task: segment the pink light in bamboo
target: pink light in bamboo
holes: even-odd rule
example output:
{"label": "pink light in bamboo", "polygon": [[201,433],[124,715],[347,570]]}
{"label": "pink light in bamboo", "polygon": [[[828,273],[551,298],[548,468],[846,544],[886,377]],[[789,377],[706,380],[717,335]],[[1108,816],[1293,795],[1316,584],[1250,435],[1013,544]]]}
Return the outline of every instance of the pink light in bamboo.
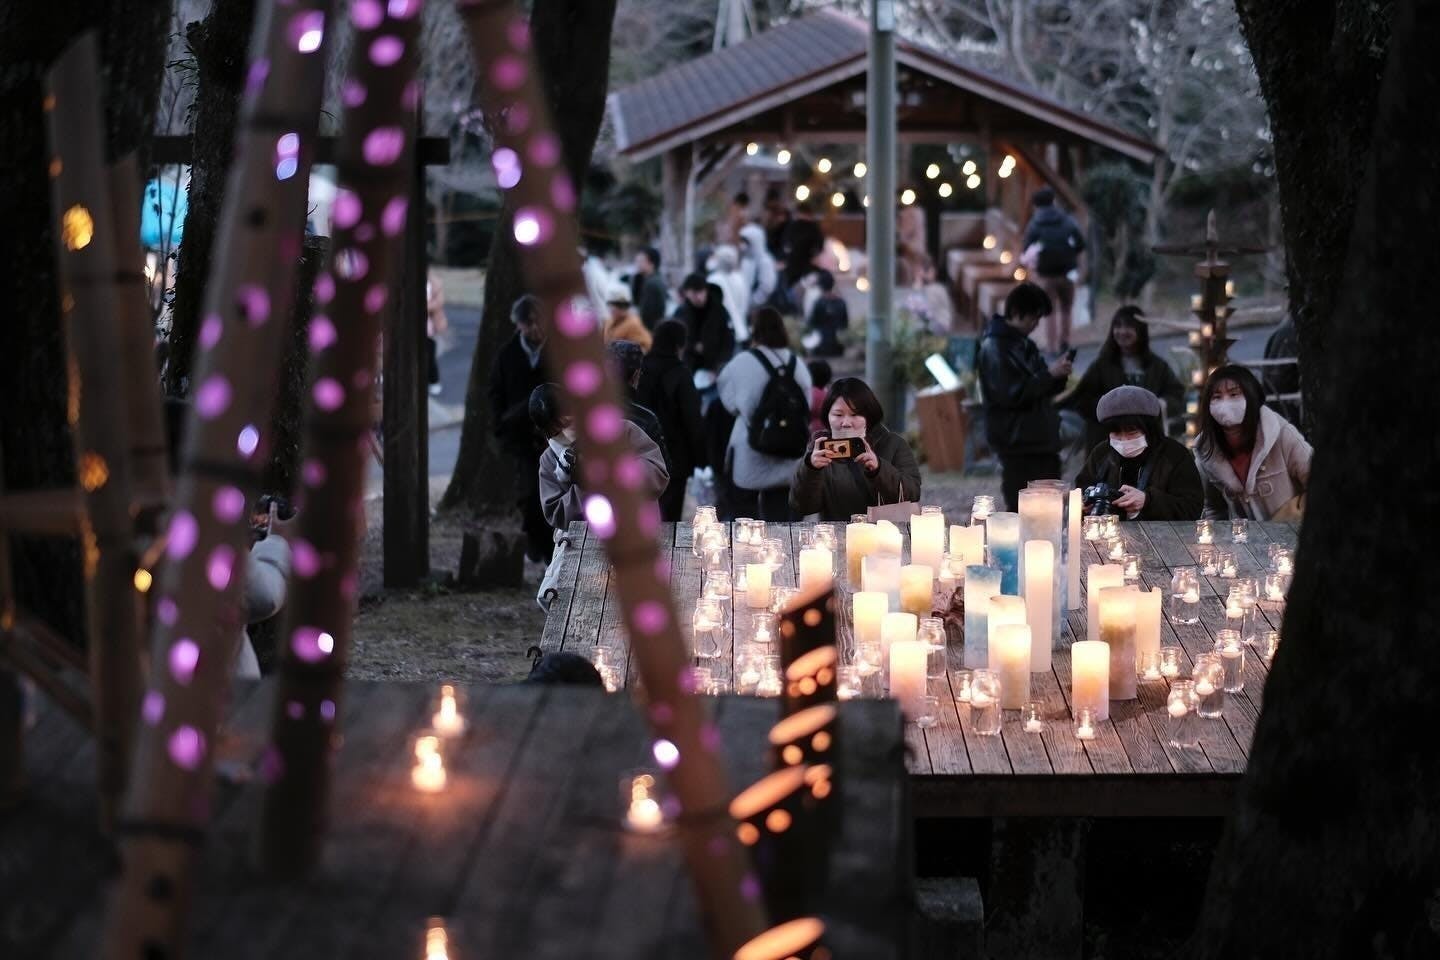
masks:
{"label": "pink light in bamboo", "polygon": [[169,655],[169,666],[171,674],[178,683],[183,686],[188,686],[192,679],[200,658],[200,651],[198,645],[189,638],[181,638],[172,645]]}
{"label": "pink light in bamboo", "polygon": [[167,541],[167,555],[171,561],[181,561],[192,552],[198,540],[198,525],[194,515],[182,510],[173,515],[169,527]]}

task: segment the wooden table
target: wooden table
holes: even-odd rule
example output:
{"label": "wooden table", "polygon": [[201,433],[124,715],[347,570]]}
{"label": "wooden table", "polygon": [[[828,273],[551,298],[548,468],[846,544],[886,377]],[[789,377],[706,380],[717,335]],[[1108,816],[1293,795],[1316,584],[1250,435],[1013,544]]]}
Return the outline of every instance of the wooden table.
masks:
{"label": "wooden table", "polygon": [[[1069,644],[1087,630],[1084,605],[1069,612],[1051,672],[1032,675],[1032,697],[1045,703],[1045,731],[1037,735],[1022,732],[1017,711],[1008,711],[1000,737],[981,737],[970,732],[969,707],[953,699],[954,671],[963,668],[963,630],[952,629],[948,653],[949,669],[939,722],[931,728],[904,727],[916,816],[1149,817],[1224,816],[1247,760],[1267,671],[1258,656],[1246,655],[1245,692],[1226,696],[1224,719],[1202,721],[1201,749],[1176,750],[1165,741],[1167,681],[1140,682],[1138,701],[1114,702],[1094,741],[1078,742],[1072,733]],[[592,655],[598,644],[626,666],[627,683],[634,678],[601,544],[578,523],[569,532],[576,546],[564,562],[559,595],[546,622],[542,646]],[[1195,564],[1193,523],[1129,522],[1119,524],[1126,551],[1140,556],[1143,586],[1168,588],[1173,567]],[[1191,625],[1162,624],[1162,644],[1182,647],[1182,676],[1188,675],[1193,658],[1212,649],[1215,631],[1224,627],[1224,598],[1232,581],[1202,577],[1201,623]],[[664,527],[660,546],[670,557],[672,582],[682,622],[687,623],[702,586],[702,563],[693,556],[688,523]],[[1271,541],[1294,547],[1297,530],[1288,523],[1251,523],[1249,544],[1235,545],[1240,576],[1264,577]],[[778,584],[794,585],[803,524],[769,524],[767,533],[789,544],[789,566],[775,575]],[[728,682],[734,675],[734,649],[714,663],[716,676]],[[1084,564],[1107,562],[1093,542],[1081,544]],[[1281,612],[1276,604],[1261,603],[1262,615],[1278,630]],[[844,524],[834,524],[839,542],[837,570],[844,569]],[[1229,550],[1228,524],[1216,523],[1218,547]],[[749,557],[743,547],[729,558],[737,574]],[[849,630],[849,597],[843,602],[842,632]]]}
{"label": "wooden table", "polygon": [[[190,917],[192,959],[423,957],[427,919],[443,920],[454,957],[700,958],[707,955],[689,880],[676,845],[663,838],[632,835],[618,828],[621,773],[645,765],[650,738],[630,698],[568,687],[467,687],[469,732],[447,759],[450,782],[443,795],[419,795],[410,785],[409,737],[428,719],[434,687],[395,683],[349,683],[342,715],[344,741],[333,782],[332,825],[323,868],[307,883],[270,885],[254,877],[247,853],[259,805],[255,784],[220,789]],[[22,807],[0,819],[0,957],[92,957],[111,853],[95,831],[92,741],[58,711],[44,706],[27,742],[30,792]],[[846,812],[825,898],[831,945],[837,956],[900,957],[910,901],[910,819],[901,767],[900,717],[892,704],[875,701],[843,705],[839,788]],[[730,696],[715,701],[732,787],[738,790],[764,774],[765,734],[779,713],[776,703]],[[270,714],[271,684],[240,687],[233,704],[231,731],[258,733]]]}

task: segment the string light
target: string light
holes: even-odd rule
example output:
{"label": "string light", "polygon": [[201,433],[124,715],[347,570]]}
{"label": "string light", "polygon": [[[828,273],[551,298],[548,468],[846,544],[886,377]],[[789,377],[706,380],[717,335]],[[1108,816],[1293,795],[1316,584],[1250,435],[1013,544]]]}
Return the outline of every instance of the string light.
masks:
{"label": "string light", "polygon": [[967,176],[975,174],[978,168],[976,162],[973,160],[967,160],[962,167],[962,173]]}
{"label": "string light", "polygon": [[903,205],[912,205],[916,199],[916,195],[914,189],[907,188],[902,192],[900,200]]}
{"label": "string light", "polygon": [[947,198],[951,196],[953,192],[953,186],[948,182],[942,182],[938,188],[938,195],[943,198]]}
{"label": "string light", "polygon": [[1026,270],[1022,267],[1018,267],[1014,272],[1013,277],[1018,282],[1026,280],[1028,275]]}
{"label": "string light", "polygon": [[998,176],[1003,179],[1007,178],[1013,173],[1016,163],[1014,156],[1006,155],[998,171]]}
{"label": "string light", "polygon": [[832,167],[831,161],[827,158],[821,157],[817,163],[817,170],[823,174],[829,173]]}
{"label": "string light", "polygon": [[810,195],[810,190],[808,186],[801,184],[796,188],[795,193],[796,200],[802,202],[806,201]]}
{"label": "string light", "polygon": [[993,235],[987,235],[983,238],[982,247],[987,250],[994,249],[997,244],[997,238]]}
{"label": "string light", "polygon": [[930,163],[925,170],[925,178],[933,180],[939,177],[940,171],[939,165],[935,163]]}
{"label": "string light", "polygon": [[1013,261],[1013,252],[1006,250],[1000,254],[1000,263],[1007,265]]}
{"label": "string light", "polygon": [[844,206],[846,201],[843,192],[836,191],[831,198],[831,204],[836,208],[840,208]]}
{"label": "string light", "polygon": [[754,156],[758,154],[759,148],[759,144],[753,141],[746,144],[746,151],[747,155]]}
{"label": "string light", "polygon": [[862,197],[862,207],[868,208],[870,204],[870,199],[868,194]]}
{"label": "string light", "polygon": [[868,166],[863,162],[858,162],[854,165],[853,174],[856,178],[864,178],[868,172]]}
{"label": "string light", "polygon": [[148,592],[153,582],[153,577],[150,571],[143,568],[138,568],[135,573],[133,580],[134,586],[137,591],[142,594]]}
{"label": "string light", "polygon": [[977,174],[971,174],[968,178],[966,182],[967,187],[972,190],[978,188],[981,182],[981,177]]}
{"label": "string light", "polygon": [[791,160],[791,152],[787,149],[780,149],[776,155],[776,161],[779,165],[784,166],[788,165]]}
{"label": "string light", "polygon": [[856,279],[856,289],[860,292],[865,292],[869,290],[870,285],[867,277],[862,276]]}

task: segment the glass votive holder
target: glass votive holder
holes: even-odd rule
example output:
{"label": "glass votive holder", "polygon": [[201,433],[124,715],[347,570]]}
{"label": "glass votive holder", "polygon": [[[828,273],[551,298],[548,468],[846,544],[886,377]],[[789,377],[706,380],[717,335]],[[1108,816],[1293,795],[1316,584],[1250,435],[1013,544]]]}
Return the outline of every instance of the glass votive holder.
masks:
{"label": "glass votive holder", "polygon": [[837,697],[841,700],[849,700],[857,698],[862,695],[863,688],[858,666],[854,664],[844,664],[839,667],[837,673]]}
{"label": "glass votive holder", "polygon": [[419,732],[411,739],[411,751],[415,761],[411,774],[412,786],[420,793],[434,794],[443,791],[447,782],[447,775],[445,765],[445,738],[435,731],[427,729]]}
{"label": "glass votive holder", "polygon": [[764,675],[767,654],[764,650],[748,649],[737,654],[734,667],[734,686],[736,694],[754,695]]}
{"label": "glass votive holder", "polygon": [[920,513],[927,516],[934,515],[943,516],[943,508],[938,505],[922,505]]}
{"label": "glass votive holder", "polygon": [[761,546],[766,538],[766,521],[762,519],[752,519],[750,526],[750,534],[749,545],[757,547]]}
{"label": "glass votive holder", "polygon": [[1118,563],[1122,563],[1125,556],[1125,549],[1123,541],[1117,536],[1106,539],[1106,554],[1111,561]]}
{"label": "glass votive holder", "polygon": [[711,505],[698,505],[692,522],[696,526],[714,524],[718,522],[717,510],[715,506]]}
{"label": "glass votive holder", "polygon": [[883,668],[883,647],[878,641],[857,642],[854,662],[860,677],[864,680],[880,674]]}
{"label": "glass votive holder", "polygon": [[790,606],[799,592],[798,588],[785,586],[774,586],[772,590],[770,608],[770,612],[777,615],[784,613]]}
{"label": "glass votive holder", "polygon": [[1269,568],[1271,572],[1283,575],[1293,575],[1294,569],[1294,553],[1290,548],[1272,543],[1269,549]]}
{"label": "glass votive holder", "polygon": [[868,514],[864,513],[857,513],[850,516],[849,523],[863,523],[870,522]]}
{"label": "glass votive holder", "polygon": [[919,703],[918,713],[914,720],[915,725],[921,729],[925,729],[935,726],[938,721],[939,697],[928,694],[920,698]]}
{"label": "glass votive holder", "polygon": [[1238,562],[1234,551],[1216,550],[1216,565],[1218,572],[1218,576],[1224,579],[1235,579],[1238,575]]}
{"label": "glass votive holder", "polygon": [[1245,645],[1242,640],[1242,635],[1239,631],[1231,629],[1222,629],[1216,632],[1215,651],[1219,656],[1224,671],[1223,688],[1227,693],[1237,693],[1244,690]]}
{"label": "glass votive holder", "polygon": [[1104,537],[1108,539],[1118,538],[1120,533],[1120,518],[1118,514],[1106,514],[1103,519],[1104,521]]}
{"label": "glass votive holder", "polygon": [[719,601],[700,599],[696,604],[692,619],[693,656],[699,659],[713,659],[721,656],[723,649],[722,641],[725,624],[723,605]]}
{"label": "glass votive holder", "polygon": [[937,617],[922,617],[918,619],[917,639],[926,643],[933,650],[937,649],[943,652],[946,647],[947,636],[944,620]]}
{"label": "glass votive holder", "polygon": [[1083,517],[1082,521],[1083,537],[1085,541],[1099,541],[1104,536],[1105,520],[1103,516],[1092,516],[1088,515]]}
{"label": "glass votive holder", "polygon": [[704,552],[704,569],[706,573],[722,572],[729,573],[731,569],[730,552],[726,547]]}
{"label": "glass votive holder", "polygon": [[1286,603],[1290,577],[1276,573],[1271,573],[1264,577],[1263,585],[1264,600],[1271,603]]}
{"label": "glass votive holder", "polygon": [[1255,645],[1258,654],[1268,666],[1272,663],[1280,643],[1280,632],[1275,630],[1267,630],[1258,635]]}
{"label": "glass votive holder", "polygon": [[1123,571],[1123,578],[1127,581],[1137,581],[1140,577],[1140,560],[1137,554],[1124,553],[1121,558],[1121,564]]}
{"label": "glass votive holder", "polygon": [[1168,731],[1168,741],[1171,746],[1180,749],[1195,748],[1199,746],[1199,726],[1198,722],[1200,701],[1195,691],[1195,682],[1190,680],[1177,680],[1172,683],[1167,697]]}
{"label": "glass votive holder", "polygon": [[819,547],[824,547],[835,553],[838,542],[836,530],[833,524],[825,523],[817,523],[811,530],[809,536],[809,545]]}
{"label": "glass votive holder", "polygon": [[1041,702],[1032,700],[1023,704],[1020,713],[1020,719],[1023,731],[1029,734],[1041,734],[1045,728],[1045,723],[1043,717],[1043,706]]}
{"label": "glass votive holder", "polygon": [[1137,677],[1145,681],[1157,681],[1163,679],[1160,670],[1160,655],[1158,649],[1137,652],[1136,659],[1136,667]]}
{"label": "glass votive holder", "polygon": [[774,644],[777,638],[776,623],[773,615],[767,611],[752,614],[748,639],[757,646],[768,647]]}
{"label": "glass votive holder", "polygon": [[714,693],[714,672],[710,666],[698,665],[689,668],[687,682],[683,684],[688,692],[700,695],[708,695]]}
{"label": "glass votive holder", "polygon": [[755,694],[761,697],[771,698],[779,696],[783,688],[783,680],[779,654],[767,654],[764,658],[760,679],[755,689]]}
{"label": "glass votive holder", "polygon": [[1199,622],[1200,583],[1198,570],[1194,567],[1180,567],[1173,570],[1170,592],[1170,621],[1175,624],[1194,624]]}
{"label": "glass votive holder", "polygon": [[1201,575],[1209,577],[1217,576],[1219,572],[1219,551],[1212,545],[1201,545],[1196,548],[1195,553]]}
{"label": "glass votive holder", "polygon": [[1199,699],[1198,713],[1203,718],[1218,718],[1223,716],[1225,695],[1224,688],[1224,667],[1217,653],[1204,653],[1196,659],[1192,673],[1196,693]]}
{"label": "glass votive holder", "polygon": [[971,525],[983,524],[991,513],[995,512],[996,502],[995,497],[988,495],[977,495],[972,499],[971,516]]}
{"label": "glass votive holder", "polygon": [[765,538],[760,543],[760,561],[771,567],[772,572],[780,570],[785,564],[787,560],[787,552],[783,542],[778,538]]}
{"label": "glass votive holder", "polygon": [[1001,707],[1001,682],[998,675],[988,670],[975,670],[972,677],[970,706],[972,732],[980,736],[998,736],[1001,730],[1003,715]]}
{"label": "glass votive holder", "polygon": [[1179,676],[1181,672],[1182,656],[1183,652],[1181,647],[1173,645],[1160,646],[1158,668],[1162,678],[1173,680]]}
{"label": "glass votive holder", "polygon": [[703,598],[725,602],[731,601],[733,597],[733,582],[731,570],[712,570],[705,574]]}
{"label": "glass votive holder", "polygon": [[443,684],[432,703],[431,729],[444,738],[451,739],[462,736],[465,731],[466,723],[463,707],[465,696],[462,690],[451,684]]}
{"label": "glass votive holder", "polygon": [[753,536],[754,526],[756,522],[753,518],[741,517],[734,520],[735,528],[734,540],[737,545],[749,545],[754,541]]}
{"label": "glass votive holder", "polygon": [[1074,725],[1074,735],[1076,739],[1083,741],[1095,740],[1097,731],[1097,721],[1093,711],[1089,708],[1081,708],[1076,713]]}
{"label": "glass votive holder", "polygon": [[619,782],[621,821],[626,830],[639,834],[654,834],[663,831],[667,825],[664,794],[659,779],[654,773],[644,770],[632,770],[623,775]]}
{"label": "glass votive holder", "polygon": [[1200,519],[1195,521],[1196,545],[1208,545],[1214,543],[1214,522],[1210,519]]}
{"label": "glass votive holder", "polygon": [[1231,520],[1231,539],[1233,543],[1247,543],[1249,539],[1248,519],[1236,518]]}
{"label": "glass votive holder", "polygon": [[973,671],[969,669],[959,669],[951,673],[954,695],[957,702],[969,704],[972,698]]}

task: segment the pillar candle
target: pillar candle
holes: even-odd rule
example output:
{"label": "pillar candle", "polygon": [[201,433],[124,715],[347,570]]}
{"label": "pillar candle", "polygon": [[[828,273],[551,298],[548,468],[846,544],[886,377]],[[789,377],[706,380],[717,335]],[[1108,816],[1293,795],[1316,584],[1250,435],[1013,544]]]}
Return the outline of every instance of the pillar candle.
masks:
{"label": "pillar candle", "polygon": [[855,642],[857,646],[864,644],[879,644],[881,640],[881,622],[889,609],[889,595],[881,592],[860,592],[852,594],[852,611]]}
{"label": "pillar candle", "polygon": [[934,581],[933,568],[924,564],[912,564],[901,567],[900,578],[901,610],[920,616],[929,616],[932,611],[933,587]]}
{"label": "pillar candle", "polygon": [[951,525],[949,540],[950,554],[960,558],[965,565],[982,565],[984,561],[984,526],[971,526]]}
{"label": "pillar candle", "polygon": [[883,554],[891,554],[898,558],[903,554],[903,537],[900,530],[893,522],[882,520],[876,523],[876,550]]}
{"label": "pillar candle", "polygon": [[1111,587],[1100,590],[1100,639],[1110,646],[1109,694],[1111,700],[1134,700],[1137,696],[1136,614],[1138,591],[1125,587]]}
{"label": "pillar candle", "polygon": [[1161,640],[1161,624],[1163,605],[1163,592],[1159,587],[1150,590],[1137,592],[1136,635],[1137,663],[1144,662],[1158,663]]}
{"label": "pillar candle", "polygon": [[1002,571],[1002,592],[1008,595],[1020,595],[1019,569],[1020,519],[1018,513],[999,512],[990,514],[986,522],[987,538],[992,563]]}
{"label": "pillar candle", "polygon": [[893,609],[900,609],[900,574],[901,564],[899,555],[878,553],[862,559],[861,587],[865,591],[888,593],[890,600],[890,604]]}
{"label": "pillar candle", "polygon": [[1024,545],[1025,575],[1024,596],[1026,607],[1026,619],[1033,645],[1030,660],[1030,670],[1042,672],[1051,670],[1051,652],[1054,640],[1053,619],[1055,602],[1054,577],[1055,552],[1053,545],[1045,540],[1029,540]]}
{"label": "pillar candle", "polygon": [[896,641],[912,641],[917,639],[918,629],[918,619],[916,615],[904,612],[889,612],[882,617],[880,632],[882,649],[888,658],[888,652]]}
{"label": "pillar candle", "polygon": [[1030,698],[1030,685],[1032,640],[1030,627],[1024,624],[1005,624],[997,629],[991,648],[991,667],[999,676],[1001,683],[1001,709],[1020,709]]}
{"label": "pillar candle", "polygon": [[1017,504],[1020,520],[1020,571],[1021,583],[1025,583],[1025,562],[1024,545],[1031,540],[1046,540],[1055,548],[1054,555],[1056,559],[1060,558],[1063,529],[1064,498],[1059,491],[1046,487],[1031,487],[1019,491]]}
{"label": "pillar candle", "polygon": [[[926,693],[926,663],[928,648],[926,644],[914,639],[914,629],[912,625],[909,639],[899,639],[890,644],[888,660],[890,669],[889,684],[889,695],[899,702],[902,712],[908,720],[913,720],[923,712],[923,699]],[[908,616],[907,614],[889,614],[886,618]]]}
{"label": "pillar candle", "polygon": [[1089,709],[1096,720],[1108,719],[1110,653],[1108,644],[1101,641],[1087,641],[1077,641],[1071,646],[1072,664],[1072,705],[1077,717],[1082,709]]}
{"label": "pillar candle", "polygon": [[965,568],[966,574],[963,591],[965,625],[964,648],[964,665],[971,669],[983,669],[988,667],[988,614],[990,598],[1000,592],[1001,573],[998,568],[982,565],[970,565]]}
{"label": "pillar candle", "polygon": [[946,530],[942,514],[920,514],[912,517],[910,525],[911,539],[911,564],[928,566],[933,573],[939,570],[944,559]]}
{"label": "pillar candle", "polygon": [[822,593],[830,589],[833,583],[833,553],[829,548],[822,546],[811,546],[801,550],[799,556],[799,586],[802,593]]}
{"label": "pillar candle", "polygon": [[1107,588],[1124,586],[1123,569],[1120,565],[1104,565],[1092,564],[1088,566],[1087,581],[1088,592],[1087,601],[1087,640],[1100,640],[1099,599],[1099,590]]}
{"label": "pillar candle", "polygon": [[1079,609],[1082,605],[1080,580],[1083,506],[1081,490],[1077,488],[1070,491],[1068,501],[1068,541],[1064,564],[1067,577],[1067,608],[1071,610]]}
{"label": "pillar candle", "polygon": [[992,670],[997,669],[994,645],[999,627],[1007,625],[1026,623],[1026,608],[1024,599],[1018,596],[1004,595],[991,596],[987,617],[988,625],[988,645],[989,653],[987,667]]}
{"label": "pillar candle", "polygon": [[846,553],[848,578],[852,589],[859,587],[861,580],[861,559],[874,552],[876,543],[876,527],[871,522],[849,523],[846,528]]}
{"label": "pillar candle", "polygon": [[771,578],[772,571],[767,563],[746,563],[746,594],[748,607],[752,609],[765,609],[769,607],[771,599]]}

